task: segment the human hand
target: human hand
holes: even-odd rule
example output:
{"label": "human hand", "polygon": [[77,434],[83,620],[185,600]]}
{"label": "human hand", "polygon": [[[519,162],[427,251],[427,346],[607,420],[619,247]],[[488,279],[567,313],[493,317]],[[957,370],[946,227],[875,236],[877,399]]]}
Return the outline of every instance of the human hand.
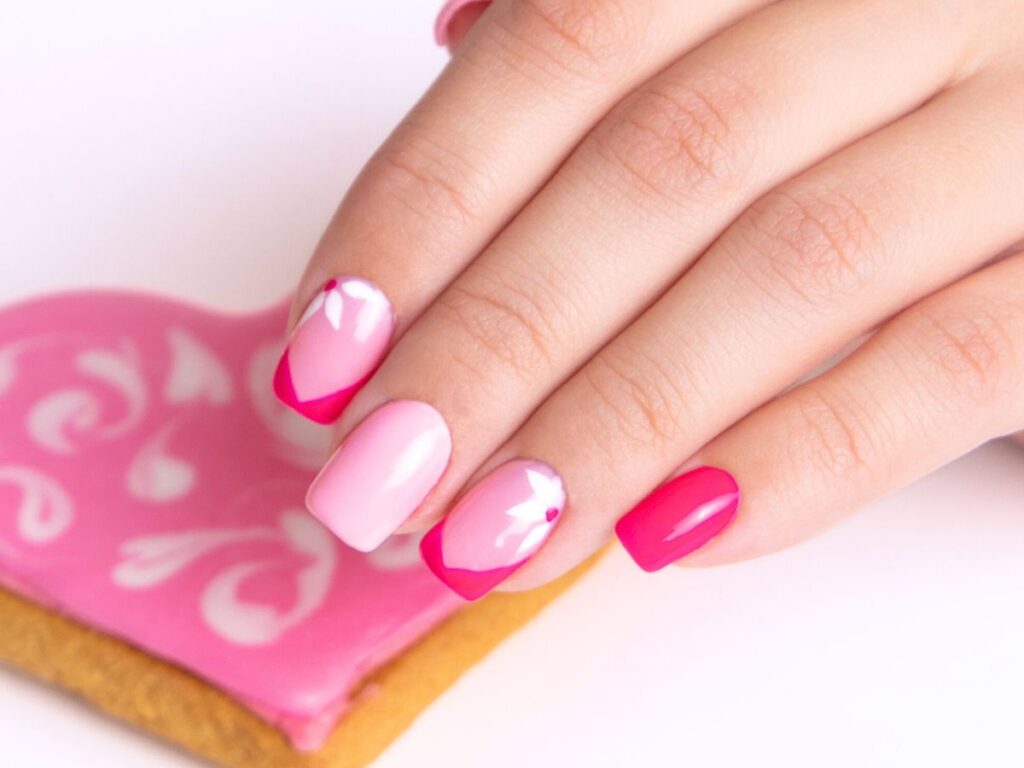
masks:
{"label": "human hand", "polygon": [[[352,185],[298,286],[291,342],[275,382],[281,398],[316,420],[335,423],[341,446],[310,490],[309,508],[351,546],[371,550],[393,532],[433,528],[422,544],[430,568],[464,597],[538,585],[570,569],[618,532],[638,564],[650,571],[680,559],[704,566],[755,557],[811,537],[858,507],[991,439],[1024,428],[1024,3],[1020,0],[811,1],[499,0],[448,7],[441,30],[459,44],[449,66]],[[839,364],[808,380],[826,360],[858,344]]]}

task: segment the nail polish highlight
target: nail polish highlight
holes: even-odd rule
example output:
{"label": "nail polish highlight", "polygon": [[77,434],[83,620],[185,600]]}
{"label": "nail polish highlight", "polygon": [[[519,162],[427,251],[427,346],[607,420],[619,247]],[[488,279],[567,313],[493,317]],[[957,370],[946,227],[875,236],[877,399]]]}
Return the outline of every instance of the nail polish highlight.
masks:
{"label": "nail polish highlight", "polygon": [[696,550],[721,533],[732,522],[738,509],[740,498],[740,491],[733,476],[726,471],[713,467],[700,467],[671,480],[653,492],[619,520],[615,528],[616,534],[629,554],[644,571],[653,572],[659,570]]}
{"label": "nail polish highlight", "polygon": [[329,281],[311,301],[292,334],[274,375],[274,390],[280,400],[311,420],[324,424],[334,422],[385,356],[394,328],[394,319],[390,304],[379,288],[358,277],[340,277]]}
{"label": "nail polish highlight", "polygon": [[430,530],[421,541],[421,555],[431,571],[451,589],[467,600],[475,600],[485,595],[517,570],[538,551],[557,525],[566,502],[566,494],[562,480],[550,466],[540,461],[517,459],[498,467],[467,492],[447,516]]}
{"label": "nail polish highlight", "polygon": [[444,473],[451,455],[451,437],[443,417],[427,403],[406,400],[387,403],[376,410],[354,429],[339,447],[310,486],[306,499],[308,509],[339,538],[352,548],[365,552],[373,550],[386,540],[422,503]]}

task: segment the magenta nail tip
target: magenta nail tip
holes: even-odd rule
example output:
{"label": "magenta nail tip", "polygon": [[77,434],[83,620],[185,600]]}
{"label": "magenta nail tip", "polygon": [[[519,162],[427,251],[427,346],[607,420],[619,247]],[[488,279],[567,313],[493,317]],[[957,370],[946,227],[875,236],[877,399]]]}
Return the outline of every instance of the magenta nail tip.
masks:
{"label": "magenta nail tip", "polygon": [[558,474],[548,465],[538,461],[520,459],[511,461],[497,468],[469,490],[446,517],[432,528],[421,541],[421,554],[428,567],[447,586],[467,600],[475,600],[487,594],[530,560],[549,538],[559,521],[566,501],[564,485]]}
{"label": "magenta nail tip", "polygon": [[310,302],[295,328],[280,359],[273,378],[273,391],[282,402],[305,417],[322,424],[329,424],[336,420],[379,365],[389,346],[394,324],[392,309],[385,295],[371,283],[358,277],[340,277],[329,280]]}
{"label": "magenta nail tip", "polygon": [[700,467],[671,480],[654,491],[618,521],[615,528],[616,534],[630,556],[646,572],[655,572],[687,556],[724,532],[733,522],[740,504],[740,490],[733,476],[724,470],[713,467]]}

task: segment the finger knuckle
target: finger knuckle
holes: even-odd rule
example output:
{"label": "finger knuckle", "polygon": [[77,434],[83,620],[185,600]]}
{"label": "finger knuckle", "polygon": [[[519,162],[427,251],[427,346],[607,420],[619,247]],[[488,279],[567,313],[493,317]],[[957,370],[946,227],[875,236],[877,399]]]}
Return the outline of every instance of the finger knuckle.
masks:
{"label": "finger knuckle", "polygon": [[936,398],[957,409],[965,402],[990,406],[1009,402],[1018,396],[1021,375],[1020,354],[1006,319],[998,309],[978,303],[974,306],[923,306],[908,318],[909,329],[901,329],[900,337],[923,354],[924,368],[915,378],[934,390]]}
{"label": "finger knuckle", "polygon": [[595,138],[598,151],[608,158],[642,189],[673,200],[708,199],[741,184],[752,166],[755,153],[751,123],[751,89],[735,78],[710,73],[651,84],[636,94]]}
{"label": "finger knuckle", "polygon": [[684,425],[689,422],[685,415],[686,403],[682,387],[673,374],[656,361],[646,360],[640,361],[628,356],[606,352],[593,360],[584,370],[583,380],[589,391],[583,400],[596,402],[599,408],[593,412],[594,422],[601,431],[616,435],[618,440],[647,450],[677,446],[684,437]]}
{"label": "finger knuckle", "polygon": [[794,462],[794,466],[810,466],[815,473],[826,480],[847,478],[872,466],[876,453],[863,409],[859,407],[852,396],[823,391],[820,387],[808,386],[794,394],[795,407],[792,411],[795,422],[789,433],[801,436],[791,444],[803,455],[803,461]]}
{"label": "finger knuckle", "polygon": [[415,127],[402,128],[374,160],[372,172],[366,175],[376,187],[379,198],[387,201],[389,211],[396,204],[413,216],[417,226],[437,227],[438,222],[462,225],[478,220],[488,195],[482,164],[460,155],[453,150],[427,140]]}
{"label": "finger knuckle", "polygon": [[879,234],[876,195],[865,191],[858,185],[839,181],[777,190],[752,207],[736,227],[738,241],[729,249],[770,293],[788,300],[795,295],[804,305],[829,306],[861,293],[884,271],[889,253]]}
{"label": "finger knuckle", "polygon": [[462,349],[460,359],[473,361],[470,366],[478,368],[477,373],[484,374],[498,361],[504,370],[509,370],[525,383],[535,383],[550,366],[559,335],[556,315],[548,308],[548,302],[527,287],[508,281],[463,280],[449,287],[437,302],[437,308],[451,331],[450,340],[454,347]]}
{"label": "finger knuckle", "polygon": [[616,0],[518,0],[510,6],[510,13],[496,20],[504,33],[516,43],[509,48],[518,52],[521,65],[541,63],[558,76],[571,75],[577,80],[581,77],[590,78],[619,62],[632,46],[628,45],[628,31],[636,27],[631,20],[637,14],[628,12],[625,4]]}

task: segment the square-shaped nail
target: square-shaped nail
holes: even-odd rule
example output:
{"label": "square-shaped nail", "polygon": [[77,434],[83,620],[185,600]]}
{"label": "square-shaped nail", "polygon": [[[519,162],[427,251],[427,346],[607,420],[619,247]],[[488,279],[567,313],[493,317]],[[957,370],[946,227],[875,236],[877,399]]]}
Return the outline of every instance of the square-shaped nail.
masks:
{"label": "square-shaped nail", "polygon": [[417,401],[405,400],[387,403],[372,413],[349,434],[310,486],[306,500],[308,509],[347,545],[367,553],[379,546],[420,506],[445,471],[451,454],[451,437],[443,417],[430,405]]}
{"label": "square-shaped nail", "polygon": [[518,459],[504,464],[486,476],[463,496],[447,516],[426,534],[421,542],[421,552],[425,561],[436,576],[454,591],[468,600],[475,600],[488,593],[517,570],[538,551],[557,525],[566,502],[566,495],[562,480],[552,468],[539,461]]}
{"label": "square-shaped nail", "polygon": [[618,521],[615,529],[618,537],[629,554],[642,569],[649,572],[657,571],[698,549],[725,530],[735,517],[740,502],[740,491],[733,476],[724,470],[712,467],[700,467],[675,478],[658,488]]}
{"label": "square-shaped nail", "polygon": [[274,375],[274,389],[279,399],[309,419],[321,423],[330,423],[336,420],[346,406],[377,367],[387,350],[394,329],[394,320],[390,303],[377,287],[359,277],[341,277],[328,281],[311,301],[292,333]]}

